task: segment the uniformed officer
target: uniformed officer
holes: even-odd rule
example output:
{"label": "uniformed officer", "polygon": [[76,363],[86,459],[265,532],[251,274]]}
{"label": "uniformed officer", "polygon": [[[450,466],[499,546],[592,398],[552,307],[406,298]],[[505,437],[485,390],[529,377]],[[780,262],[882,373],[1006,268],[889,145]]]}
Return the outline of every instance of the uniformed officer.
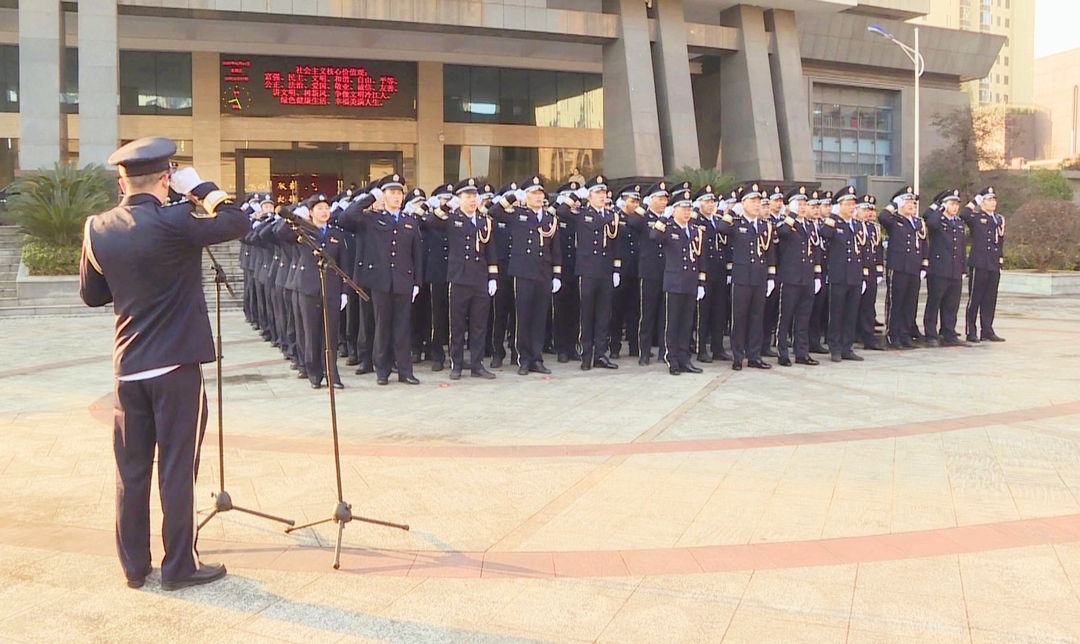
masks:
{"label": "uniformed officer", "polygon": [[771,365],[761,360],[763,321],[765,301],[775,288],[776,256],[773,225],[762,217],[762,187],[757,183],[750,183],[741,187],[738,194],[740,203],[735,208],[734,216],[727,214],[721,219],[720,230],[731,239],[733,267],[732,331],[731,338],[734,370],[741,371],[745,362],[752,368],[770,369]]}
{"label": "uniformed officer", "polygon": [[660,241],[649,239],[649,232],[654,224],[661,219],[667,220],[665,212],[670,198],[669,183],[663,180],[645,191],[644,198],[647,207],[635,209],[635,217],[628,217],[625,223],[628,228],[633,230],[639,240],[638,271],[640,282],[639,300],[640,304],[638,345],[640,354],[639,365],[648,366],[653,356],[652,349],[655,341],[662,346],[663,315],[663,278],[665,269],[664,244]]}
{"label": "uniformed officer", "polygon": [[[822,274],[823,284],[827,285],[829,265],[828,256],[828,247],[821,235],[824,217],[831,212],[833,195],[832,191],[812,191],[808,200],[808,217],[811,223],[811,241],[819,247],[819,262],[822,267]],[[809,334],[810,354],[829,354],[823,343],[828,327],[829,311],[828,298],[828,289],[823,287],[815,294],[811,317]]]}
{"label": "uniformed officer", "polygon": [[820,364],[809,355],[809,324],[815,294],[822,289],[822,269],[819,263],[820,250],[812,241],[812,225],[807,219],[804,212],[809,192],[805,186],[801,186],[784,195],[788,205],[787,215],[776,228],[779,239],[777,275],[780,283],[781,299],[781,313],[778,330],[778,344],[779,364],[786,367],[792,364],[789,354],[789,346],[793,343],[796,363],[813,366]]}
{"label": "uniformed officer", "polygon": [[562,267],[564,280],[563,287],[553,295],[553,342],[559,364],[581,359],[577,346],[580,330],[580,300],[575,263],[576,253],[577,214],[580,210],[581,200],[577,193],[582,185],[572,181],[564,184],[558,188],[555,202],[559,229],[557,237],[563,261]]}
{"label": "uniformed officer", "polygon": [[[495,219],[495,234],[496,254],[499,266],[500,284],[493,301],[492,336],[492,357],[490,365],[493,369],[502,368],[509,347],[511,363],[518,364],[516,334],[515,277],[510,274],[509,267],[512,243],[510,223]],[[507,194],[515,194],[519,188],[517,182],[513,181],[501,187],[497,193],[498,199]],[[488,211],[498,202],[494,198],[487,207]]]}
{"label": "uniformed officer", "polygon": [[[766,300],[764,317],[763,342],[762,357],[777,357],[777,353],[772,348],[776,343],[777,328],[779,323],[781,299],[780,288],[776,288]],[[779,225],[784,219],[783,209],[786,202],[782,186],[773,186],[768,192],[767,206],[768,210],[767,218],[772,225],[775,234]],[[779,244],[779,238],[774,236],[772,244]]]}
{"label": "uniformed officer", "polygon": [[449,248],[448,272],[450,305],[450,336],[451,380],[460,380],[465,365],[464,358],[465,337],[468,332],[470,359],[469,367],[473,378],[495,379],[495,375],[483,367],[484,348],[491,301],[498,289],[498,268],[493,237],[494,224],[491,218],[479,212],[478,183],[474,177],[460,182],[453,187],[456,200],[449,205],[456,206],[449,212],[441,208],[434,209],[425,218],[428,230],[440,230],[448,238]]}
{"label": "uniformed officer", "polygon": [[862,255],[865,267],[869,272],[866,281],[867,287],[860,299],[859,316],[857,327],[857,339],[861,341],[865,350],[883,351],[885,347],[876,339],[876,304],[879,286],[884,280],[884,249],[882,243],[883,237],[876,210],[876,198],[872,195],[864,195],[859,202],[857,212],[862,225],[863,241]]}
{"label": "uniformed officer", "polygon": [[927,298],[923,322],[927,346],[957,346],[962,344],[956,330],[958,312],[962,291],[962,282],[966,269],[966,235],[965,224],[959,216],[961,202],[958,189],[939,192],[924,215],[929,233],[929,268]]}
{"label": "uniformed officer", "polygon": [[[405,180],[397,173],[381,178],[370,193],[375,199],[374,205],[367,200],[357,201],[346,210],[339,221],[343,226],[358,233],[366,242],[367,284],[371,289],[375,320],[374,361],[378,385],[387,385],[393,364],[397,365],[399,382],[414,385],[421,383],[413,374],[410,346],[411,320],[411,304],[416,298],[423,283],[420,231],[418,219],[403,213]],[[379,200],[385,210],[376,210]]]}
{"label": "uniformed officer", "polygon": [[[557,239],[558,223],[555,213],[544,210],[546,194],[542,178],[536,174],[523,182],[522,189],[512,183],[487,212],[495,221],[505,223],[508,227],[511,237],[509,272],[514,278],[514,293],[516,328],[515,333],[519,366],[518,375],[526,375],[531,372],[550,375],[550,370],[544,365],[542,351],[548,309],[551,303],[552,293],[557,293],[562,287],[562,266],[561,249]],[[514,205],[524,201],[524,205]]]}
{"label": "uniformed officer", "polygon": [[968,342],[978,342],[982,340],[997,342],[1005,341],[993,329],[1005,238],[1005,218],[997,212],[998,198],[992,185],[976,194],[974,203],[970,203],[960,212],[960,216],[970,229],[972,246],[968,259],[969,275],[969,300],[966,313],[966,333]]}
{"label": "uniformed officer", "polygon": [[729,287],[727,283],[727,236],[719,230],[720,217],[717,213],[719,202],[712,185],[707,184],[699,189],[694,197],[697,215],[696,224],[701,228],[703,236],[703,246],[699,260],[701,271],[705,273],[707,285],[703,299],[697,302],[697,345],[696,349],[698,360],[704,363],[711,363],[715,360],[730,361],[731,357],[724,348],[723,339],[726,331]]}
{"label": "uniformed officer", "polygon": [[859,238],[862,233],[862,224],[854,219],[858,198],[854,187],[848,186],[835,195],[837,214],[826,217],[821,234],[828,244],[829,265],[829,323],[827,339],[832,361],[839,362],[843,360],[862,361],[862,357],[854,353],[853,347],[856,335],[860,297],[865,292],[868,272],[863,263]]}
{"label": "uniformed officer", "polygon": [[[629,357],[639,357],[640,296],[641,292],[638,255],[641,244],[636,231],[625,224],[620,230],[615,242],[617,260],[621,262],[620,283],[614,290],[612,303],[611,326],[609,337],[610,354],[612,359],[618,359],[621,354],[623,338],[627,341]],[[641,204],[641,194],[643,187],[639,184],[629,184],[617,192],[618,197],[615,205],[619,212],[620,219],[625,223],[635,216]]]}
{"label": "uniformed officer", "polygon": [[[348,304],[346,308],[346,342],[350,357],[345,364],[358,365],[355,374],[364,375],[374,372],[373,361],[374,327],[375,323],[373,303],[369,300],[364,300],[350,290]],[[369,208],[382,209],[381,203],[377,203],[370,191],[376,186],[376,182],[371,182],[364,189],[355,191],[339,202],[339,208],[331,215],[335,226],[340,226],[347,232],[355,232],[340,221],[347,209],[355,207],[361,211]],[[355,233],[355,250],[352,268],[352,279],[358,285],[366,289],[370,275],[367,259],[373,252],[370,248],[371,239]]]}
{"label": "uniformed officer", "polygon": [[[444,349],[449,340],[449,281],[447,275],[449,256],[449,243],[445,229],[433,227],[424,231],[423,239],[424,253],[424,274],[426,283],[414,305],[414,316],[419,311],[421,319],[413,318],[417,328],[413,331],[414,336],[420,334],[419,343],[432,363],[432,371],[438,372],[445,368],[446,355]],[[454,196],[455,184],[448,183],[439,185],[432,193],[432,200],[445,210],[447,202]],[[417,352],[417,341],[413,346],[415,360]]]}
{"label": "uniformed officer", "polygon": [[579,280],[580,300],[580,326],[581,370],[588,370],[595,367],[617,370],[618,366],[608,358],[611,305],[614,288],[621,284],[621,260],[616,257],[615,247],[621,225],[618,213],[606,207],[608,189],[603,176],[598,175],[587,182],[584,187],[587,202],[576,216],[577,248],[575,270]]}
{"label": "uniformed officer", "polygon": [[910,328],[917,308],[921,280],[925,279],[928,260],[927,230],[924,222],[917,212],[918,197],[911,186],[906,186],[894,195],[892,201],[879,215],[879,220],[888,235],[887,265],[888,277],[886,304],[887,338],[891,349],[912,349],[917,347],[911,341],[917,331]]}
{"label": "uniformed officer", "polygon": [[691,224],[693,197],[689,190],[678,190],[672,196],[672,219],[670,224],[658,219],[652,226],[650,238],[664,243],[665,264],[664,285],[666,318],[665,331],[665,359],[671,375],[703,372],[691,362],[691,337],[693,332],[695,304],[706,296],[706,274],[701,269],[700,263],[705,241],[705,230],[700,226]]}
{"label": "uniformed officer", "polygon": [[[116,323],[113,358],[115,375],[114,454],[118,471],[116,537],[118,553],[129,587],[141,588],[152,569],[150,541],[150,490],[156,450],[163,521],[164,559],[162,563],[162,588],[170,590],[211,582],[227,574],[223,564],[201,565],[198,558],[194,498],[200,451],[206,423],[206,401],[200,365],[216,358],[202,282],[202,248],[237,239],[249,231],[248,218],[216,184],[202,181],[191,167],[171,173],[169,160],[177,148],[169,139],[154,137],[134,140],[112,154],[107,163],[118,166],[124,198],[116,208],[86,219],[80,265],[80,298],[92,308],[113,303]],[[171,189],[190,200],[164,208]]]}
{"label": "uniformed officer", "polygon": [[[301,234],[324,255],[336,264],[340,264],[343,244],[339,234],[329,226],[331,205],[328,197],[320,192],[304,202],[310,214],[311,227],[282,223],[275,227],[278,239],[299,246],[296,289],[300,296],[299,303],[304,339],[304,359],[305,371],[312,388],[319,389],[325,377],[334,388],[343,389],[336,363],[342,288],[341,278],[328,268],[325,272],[326,300],[322,295],[322,279],[319,266],[320,258],[309,245],[301,240]],[[326,335],[324,325],[324,314],[330,331],[331,364],[326,364]]]}

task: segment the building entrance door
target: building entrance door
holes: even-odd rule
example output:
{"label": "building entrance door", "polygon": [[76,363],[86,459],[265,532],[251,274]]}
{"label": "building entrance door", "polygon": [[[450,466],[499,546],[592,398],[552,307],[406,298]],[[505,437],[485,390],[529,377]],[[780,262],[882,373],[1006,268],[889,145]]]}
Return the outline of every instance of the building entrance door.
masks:
{"label": "building entrance door", "polygon": [[249,149],[236,152],[236,186],[244,186],[243,193],[270,192],[278,204],[293,204],[319,193],[332,197],[351,186],[364,186],[373,179],[395,172],[402,173],[402,153],[398,151],[287,150],[253,150]]}

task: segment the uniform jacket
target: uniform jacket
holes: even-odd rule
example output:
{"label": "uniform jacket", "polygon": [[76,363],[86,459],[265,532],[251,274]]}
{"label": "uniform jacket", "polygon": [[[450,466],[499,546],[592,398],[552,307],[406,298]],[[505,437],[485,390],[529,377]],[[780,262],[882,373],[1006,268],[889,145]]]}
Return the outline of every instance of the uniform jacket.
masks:
{"label": "uniform jacket", "polygon": [[711,217],[699,216],[695,221],[703,232],[704,247],[702,252],[701,265],[702,271],[706,273],[709,284],[717,288],[720,284],[726,286],[728,246],[726,242],[729,237],[721,232],[719,226],[722,218],[718,214]]}
{"label": "uniform jacket", "polygon": [[618,230],[622,228],[616,211],[605,208],[600,211],[595,210],[591,205],[586,205],[575,214],[576,226],[576,252],[575,271],[578,276],[605,279],[610,279],[612,274],[621,270],[621,260],[616,259],[616,244],[617,236],[613,239],[609,237],[608,232],[613,229]]}
{"label": "uniform jacket", "polygon": [[626,225],[631,217],[637,217],[637,214],[620,212],[619,215],[624,225],[620,227],[618,235],[615,240],[616,257],[621,263],[621,273],[624,278],[637,278],[639,274],[639,253],[641,242],[638,231]]}
{"label": "uniform jacket", "polygon": [[662,280],[666,267],[664,256],[664,244],[649,237],[649,232],[656,221],[669,222],[650,209],[646,209],[645,216],[635,214],[627,217],[625,223],[628,228],[632,229],[640,242],[638,257],[638,276],[643,279]]}
{"label": "uniform jacket", "polygon": [[446,283],[448,279],[447,275],[450,252],[448,237],[444,230],[435,227],[422,230],[422,243],[424,251],[423,273],[427,283],[435,284]]}
{"label": "uniform jacket", "polygon": [[730,238],[731,246],[731,274],[733,284],[752,286],[761,286],[776,275],[776,246],[773,242],[776,234],[771,223],[764,219],[757,219],[756,226],[744,216],[734,215],[725,215],[720,221],[719,230]]}
{"label": "uniform jacket", "polygon": [[571,277],[576,275],[576,252],[577,220],[575,214],[568,205],[563,204],[556,207],[559,230],[557,235],[563,261],[562,268],[564,276]]}
{"label": "uniform jacket", "polygon": [[934,207],[926,211],[925,217],[929,232],[929,274],[959,280],[966,272],[966,236],[965,223],[959,216],[951,218],[945,216],[942,207]]}
{"label": "uniform jacket", "polygon": [[971,250],[967,263],[969,267],[985,270],[1000,271],[1003,260],[1003,250],[1005,238],[1005,220],[1002,215],[985,213],[976,205],[969,203],[966,207],[962,208],[959,216],[968,226],[971,236]]}
{"label": "uniform jacket", "polygon": [[397,217],[387,212],[366,209],[362,202],[356,202],[337,218],[337,223],[344,229],[355,233],[362,244],[364,265],[360,267],[360,280],[356,280],[360,286],[367,286],[377,291],[411,295],[413,287],[420,287],[423,283],[423,259],[419,219],[401,212]]}
{"label": "uniform jacket", "polygon": [[485,286],[488,280],[499,278],[494,236],[494,222],[490,217],[476,212],[476,225],[472,224],[472,219],[458,208],[443,218],[434,213],[427,214],[423,219],[426,232],[436,233],[448,240],[448,264],[447,275],[449,283],[480,287]]}
{"label": "uniform jacket", "polygon": [[545,211],[541,212],[540,216],[524,207],[513,205],[508,209],[504,208],[501,202],[497,200],[487,212],[498,223],[505,223],[510,232],[511,244],[508,266],[508,274],[513,277],[537,280],[548,280],[562,275],[562,257],[560,245],[556,239],[558,224],[556,217]]}
{"label": "uniform jacket", "polygon": [[[296,290],[305,296],[321,297],[321,281],[318,258],[312,249],[300,240],[301,235],[305,236],[319,247],[323,254],[339,265],[344,251],[344,243],[340,232],[328,225],[325,233],[303,228],[295,230],[286,222],[279,222],[285,225],[274,225],[274,233],[283,243],[297,247],[298,254],[296,275],[294,281]],[[342,290],[342,279],[335,273],[327,268],[326,274],[327,300],[329,305],[337,308]]]}
{"label": "uniform jacket", "polygon": [[779,260],[777,268],[778,279],[783,284],[810,286],[815,278],[821,278],[821,267],[818,263],[819,254],[811,240],[813,224],[809,221],[786,217],[777,227],[777,233],[780,239],[778,251]]}
{"label": "uniform jacket", "polygon": [[649,235],[652,240],[664,243],[665,261],[665,270],[663,280],[663,288],[666,293],[696,294],[698,285],[705,286],[707,276],[701,269],[700,262],[705,242],[705,231],[691,221],[685,229],[672,220],[665,225],[663,231],[654,226]]}
{"label": "uniform jacket", "polygon": [[824,220],[824,225],[820,231],[823,239],[827,240],[829,251],[829,263],[828,278],[830,284],[841,285],[861,285],[870,272],[865,268],[862,253],[863,244],[859,238],[865,235],[862,224],[853,219],[850,223],[829,217]]}
{"label": "uniform jacket", "polygon": [[879,220],[888,235],[888,244],[887,261],[889,270],[901,273],[917,275],[928,265],[929,248],[927,241],[927,231],[924,220],[916,215],[910,220],[887,209],[879,213]]}

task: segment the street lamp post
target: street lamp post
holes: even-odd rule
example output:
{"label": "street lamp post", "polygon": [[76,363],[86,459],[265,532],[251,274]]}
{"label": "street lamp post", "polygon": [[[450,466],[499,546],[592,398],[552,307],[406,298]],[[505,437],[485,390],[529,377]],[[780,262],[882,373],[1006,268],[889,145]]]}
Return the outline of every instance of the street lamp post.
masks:
{"label": "street lamp post", "polygon": [[920,189],[920,145],[921,141],[920,120],[920,79],[925,70],[925,62],[919,50],[919,27],[914,27],[914,47],[909,46],[895,38],[892,34],[879,24],[875,24],[869,26],[866,30],[886,38],[901,48],[914,65],[914,126],[915,130],[914,143],[914,190],[917,195]]}

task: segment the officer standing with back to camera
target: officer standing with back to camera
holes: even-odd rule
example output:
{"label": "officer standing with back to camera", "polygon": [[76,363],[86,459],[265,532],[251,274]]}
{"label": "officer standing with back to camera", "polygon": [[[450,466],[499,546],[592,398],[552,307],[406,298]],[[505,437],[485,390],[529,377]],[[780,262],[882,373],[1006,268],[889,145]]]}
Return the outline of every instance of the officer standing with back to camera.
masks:
{"label": "officer standing with back to camera", "polygon": [[[199,563],[194,493],[201,445],[206,425],[206,401],[200,365],[216,358],[202,282],[202,248],[240,238],[249,230],[248,218],[216,184],[202,181],[193,168],[171,172],[169,161],[177,146],[167,138],[153,137],[132,141],[112,154],[107,163],[118,166],[124,198],[117,207],[86,220],[80,268],[80,297],[90,306],[114,305],[115,318],[114,365],[115,375],[114,453],[118,471],[116,538],[118,553],[130,588],[141,588],[152,569],[150,543],[150,489],[156,449],[158,462],[165,556],[162,565],[162,589],[171,590],[212,582],[227,574],[224,565]],[[191,200],[164,208],[170,188]]]}

